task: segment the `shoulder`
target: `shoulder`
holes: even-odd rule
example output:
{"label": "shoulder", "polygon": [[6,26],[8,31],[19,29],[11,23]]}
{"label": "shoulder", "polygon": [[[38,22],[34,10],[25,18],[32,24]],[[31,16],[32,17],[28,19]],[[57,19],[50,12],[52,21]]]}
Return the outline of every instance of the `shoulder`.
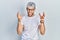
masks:
{"label": "shoulder", "polygon": [[38,15],[37,14],[35,18],[40,21],[40,16]]}
{"label": "shoulder", "polygon": [[40,16],[39,15],[35,15],[36,18],[40,18]]}
{"label": "shoulder", "polygon": [[24,16],[23,15],[22,20],[25,20],[26,18],[26,16]]}

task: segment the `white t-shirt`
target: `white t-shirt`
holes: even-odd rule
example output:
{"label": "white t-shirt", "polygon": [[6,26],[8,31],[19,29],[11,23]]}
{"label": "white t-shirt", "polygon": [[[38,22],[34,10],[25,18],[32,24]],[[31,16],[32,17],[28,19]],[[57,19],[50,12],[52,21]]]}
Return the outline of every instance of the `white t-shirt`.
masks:
{"label": "white t-shirt", "polygon": [[40,23],[40,17],[38,15],[34,15],[33,17],[24,16],[21,21],[22,25],[24,25],[24,30],[22,34],[22,40],[38,40],[38,26]]}

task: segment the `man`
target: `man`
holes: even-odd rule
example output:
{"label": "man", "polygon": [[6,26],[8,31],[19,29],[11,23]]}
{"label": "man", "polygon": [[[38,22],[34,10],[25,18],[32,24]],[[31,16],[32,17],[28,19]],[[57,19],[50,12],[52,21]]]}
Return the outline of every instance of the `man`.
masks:
{"label": "man", "polygon": [[44,20],[45,14],[43,12],[43,15],[38,14],[40,15],[35,15],[34,12],[36,8],[36,6],[34,2],[30,2],[28,3],[26,8],[27,12],[28,15],[27,15],[23,17],[18,13],[20,12],[17,13],[18,23],[17,30],[17,34],[22,35],[21,38],[22,36],[22,40],[38,40],[39,39],[38,32],[39,30],[42,36],[43,35],[45,34],[45,29]]}

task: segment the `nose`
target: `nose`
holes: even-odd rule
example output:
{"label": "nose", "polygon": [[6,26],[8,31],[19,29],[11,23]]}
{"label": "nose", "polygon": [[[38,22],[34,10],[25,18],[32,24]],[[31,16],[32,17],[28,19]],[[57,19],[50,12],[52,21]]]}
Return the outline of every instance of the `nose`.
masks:
{"label": "nose", "polygon": [[28,11],[31,12],[31,10]]}

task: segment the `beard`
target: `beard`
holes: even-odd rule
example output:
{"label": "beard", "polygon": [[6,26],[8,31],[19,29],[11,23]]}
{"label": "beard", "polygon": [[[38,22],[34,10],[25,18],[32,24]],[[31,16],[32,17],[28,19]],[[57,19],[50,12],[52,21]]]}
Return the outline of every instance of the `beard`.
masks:
{"label": "beard", "polygon": [[28,13],[28,16],[31,17],[35,14],[33,13]]}

